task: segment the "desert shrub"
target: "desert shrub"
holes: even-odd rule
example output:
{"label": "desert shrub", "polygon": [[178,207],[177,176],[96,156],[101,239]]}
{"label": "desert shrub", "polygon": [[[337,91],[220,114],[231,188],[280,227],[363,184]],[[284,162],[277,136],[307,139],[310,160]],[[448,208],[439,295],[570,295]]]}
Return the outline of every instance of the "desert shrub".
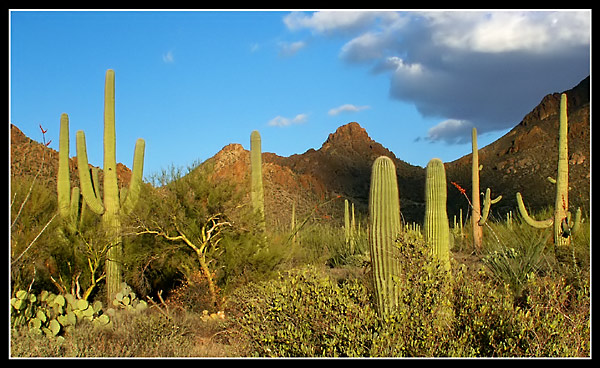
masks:
{"label": "desert shrub", "polygon": [[235,291],[229,301],[234,327],[239,330],[240,335],[248,337],[249,355],[263,356],[306,357],[329,356],[368,356],[370,339],[375,321],[375,311],[369,300],[369,296],[364,287],[358,280],[351,280],[338,285],[325,276],[319,274],[313,266],[282,274],[280,279],[249,284]]}
{"label": "desert shrub", "polygon": [[398,308],[385,319],[381,319],[377,333],[372,343],[371,356],[442,356],[449,355],[450,346],[453,342],[450,325],[453,315],[450,296],[451,292],[451,282],[450,277],[433,257],[431,250],[422,238],[409,233],[401,233],[396,243],[399,248],[397,255],[400,266],[397,281],[400,285],[400,299]]}
{"label": "desert shrub", "polygon": [[56,197],[44,182],[29,177],[12,177],[10,185],[10,251],[11,259],[10,263],[11,283],[14,290],[28,288],[32,281],[36,280],[39,285],[32,286],[38,291],[51,285],[48,272],[48,264],[55,264],[51,250],[56,247],[55,232],[59,221],[57,216],[53,219],[57,206]]}
{"label": "desert shrub", "polygon": [[532,356],[561,357],[567,356],[578,357],[590,356],[590,332],[591,326],[589,277],[582,277],[579,284],[572,284],[563,276],[557,276],[531,277],[525,287],[526,300],[524,305],[518,309],[518,316],[520,324],[519,336],[526,338],[524,355]]}

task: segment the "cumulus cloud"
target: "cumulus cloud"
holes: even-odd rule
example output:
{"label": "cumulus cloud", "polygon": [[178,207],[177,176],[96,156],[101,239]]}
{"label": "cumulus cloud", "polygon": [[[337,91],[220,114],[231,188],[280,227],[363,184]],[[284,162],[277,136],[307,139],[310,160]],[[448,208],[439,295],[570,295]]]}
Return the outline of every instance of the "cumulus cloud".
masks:
{"label": "cumulus cloud", "polygon": [[356,112],[370,108],[370,106],[358,106],[351,104],[345,104],[338,107],[330,109],[328,113],[329,115],[334,116],[344,112]]}
{"label": "cumulus cloud", "polygon": [[347,63],[370,65],[372,73],[383,73],[390,78],[389,92],[391,97],[414,105],[424,117],[443,121],[428,132],[427,140],[459,143],[470,139],[469,126],[476,126],[480,134],[508,129],[518,123],[548,93],[559,92],[573,87],[590,73],[591,11],[478,11],[326,12],[290,13],[283,21],[290,30],[310,29],[314,35],[333,35],[346,39],[338,55]]}
{"label": "cumulus cloud", "polygon": [[269,121],[268,124],[270,126],[274,126],[281,127],[288,126],[294,124],[300,124],[305,123],[308,119],[308,115],[304,113],[301,113],[290,119],[282,116],[277,116]]}

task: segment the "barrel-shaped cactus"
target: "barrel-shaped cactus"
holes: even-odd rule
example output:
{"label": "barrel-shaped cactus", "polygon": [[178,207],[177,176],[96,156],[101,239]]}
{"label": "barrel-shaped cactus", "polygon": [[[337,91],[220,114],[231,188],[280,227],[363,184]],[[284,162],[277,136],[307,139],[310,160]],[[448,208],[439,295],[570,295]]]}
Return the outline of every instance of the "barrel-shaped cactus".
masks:
{"label": "barrel-shaped cactus", "polygon": [[396,254],[398,250],[395,242],[401,231],[400,206],[395,165],[389,157],[381,156],[375,160],[372,169],[369,200],[369,242],[375,292],[379,315],[386,315],[399,304],[399,292],[398,288],[399,264]]}
{"label": "barrel-shaped cactus", "polygon": [[110,242],[110,246],[107,257],[106,264],[107,299],[111,301],[121,288],[121,263],[122,243],[120,217],[122,213],[130,213],[138,199],[142,182],[145,141],[140,138],[136,142],[131,182],[124,198],[120,197],[117,181],[116,160],[115,115],[115,76],[113,70],[108,70],[106,74],[104,112],[104,166],[103,170],[104,178],[103,186],[104,196],[103,201],[94,188],[89,173],[84,131],[79,130],[76,135],[77,143],[77,155],[81,192],[89,208],[98,215],[102,215],[102,223]]}
{"label": "barrel-shaped cactus", "polygon": [[430,160],[426,168],[425,201],[426,201],[424,225],[425,241],[431,247],[433,255],[440,263],[445,270],[450,271],[450,266],[449,258],[450,252],[450,232],[446,206],[447,204],[447,191],[446,176],[444,166],[440,159],[435,158]]}

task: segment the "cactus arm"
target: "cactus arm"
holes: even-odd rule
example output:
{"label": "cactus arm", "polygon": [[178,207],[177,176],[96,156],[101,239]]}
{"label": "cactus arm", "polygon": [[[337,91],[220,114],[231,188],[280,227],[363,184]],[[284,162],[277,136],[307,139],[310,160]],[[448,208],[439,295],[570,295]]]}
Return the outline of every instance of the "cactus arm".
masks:
{"label": "cactus arm", "polygon": [[538,228],[546,228],[552,226],[554,221],[552,218],[545,220],[539,221],[534,219],[530,217],[524,204],[520,192],[517,192],[516,196],[519,210],[522,216],[529,225]]}
{"label": "cactus arm", "polygon": [[494,204],[498,202],[502,199],[501,195],[494,199],[491,199],[491,192],[490,188],[487,188],[486,191],[483,208],[481,217],[479,221],[479,226],[483,226],[486,222],[488,217],[491,204]]}
{"label": "cactus arm", "polygon": [[69,215],[70,225],[73,231],[77,226],[78,221],[80,218],[80,209],[79,205],[80,199],[80,189],[77,187],[73,187],[70,198]]}
{"label": "cactus arm", "polygon": [[446,207],[447,203],[447,193],[445,169],[443,163],[440,159],[434,158],[428,164],[426,168],[426,188],[425,197],[426,203],[424,224],[425,238],[426,242],[431,245],[433,255],[440,263],[446,271],[450,271],[450,261],[449,263],[450,233],[449,224]]}
{"label": "cactus arm", "polygon": [[123,202],[123,211],[127,214],[131,212],[135,206],[138,200],[142,184],[144,160],[145,142],[141,137],[136,142],[135,149],[131,181]]}
{"label": "cactus arm", "polygon": [[399,265],[395,256],[397,249],[395,242],[401,230],[399,193],[397,183],[397,176],[395,166],[392,160],[385,156],[380,156],[374,162],[372,168],[369,201],[369,236],[370,254],[373,272],[373,278],[379,315],[386,315],[397,305],[399,296],[396,277],[399,273]]}
{"label": "cactus arm", "polygon": [[63,113],[60,119],[59,151],[59,161],[57,177],[57,191],[59,212],[62,218],[65,219],[69,218],[70,214],[70,190],[71,192],[70,184],[69,161],[69,119],[67,114]]}
{"label": "cactus arm", "polygon": [[81,130],[76,133],[78,170],[81,188],[81,192],[88,207],[95,213],[99,215],[104,214],[104,207],[101,200],[96,194],[90,176],[87,154],[85,137],[85,133]]}

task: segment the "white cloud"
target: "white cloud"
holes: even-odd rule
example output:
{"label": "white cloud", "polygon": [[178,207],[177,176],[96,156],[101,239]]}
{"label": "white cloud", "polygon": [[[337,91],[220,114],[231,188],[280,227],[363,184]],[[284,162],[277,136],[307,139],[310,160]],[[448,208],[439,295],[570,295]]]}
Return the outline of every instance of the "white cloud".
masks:
{"label": "white cloud", "polygon": [[458,143],[465,143],[471,140],[465,140],[465,136],[469,136],[472,130],[473,124],[465,120],[449,119],[441,122],[428,130],[428,135],[426,139],[433,142],[436,141],[444,141],[451,144]]}
{"label": "white cloud", "polygon": [[432,32],[432,40],[437,44],[452,48],[476,52],[493,53],[523,51],[530,52],[534,51],[543,52],[554,50],[562,44],[580,45],[589,43],[591,18],[586,12],[561,11],[557,12],[505,11],[480,11],[476,12],[436,12],[424,13],[424,17],[429,21]]}
{"label": "white cloud", "polygon": [[163,54],[162,57],[163,62],[168,64],[173,63],[175,61],[173,52],[170,49],[169,51]]}
{"label": "white cloud", "polygon": [[292,12],[283,19],[290,31],[309,30],[314,36],[335,36],[345,41],[338,55],[346,62],[370,65],[373,73],[386,73],[390,79],[390,97],[413,104],[424,117],[444,120],[428,133],[428,141],[458,142],[471,139],[467,122],[475,122],[480,133],[503,130],[514,126],[548,93],[563,91],[573,87],[590,73],[591,11],[579,11],[422,11],[393,12],[357,11]]}
{"label": "white cloud", "polygon": [[366,109],[370,108],[370,106],[356,106],[352,104],[345,104],[338,107],[330,109],[328,113],[329,115],[334,116],[339,114],[343,112],[357,112]]}
{"label": "white cloud", "polygon": [[386,22],[394,21],[399,15],[394,12],[364,11],[322,11],[309,14],[302,12],[293,12],[283,18],[284,23],[288,29],[294,31],[302,29],[308,29],[316,33],[330,33],[342,31],[355,31],[363,29],[371,24],[378,18]]}
{"label": "white cloud", "polygon": [[305,123],[308,119],[308,115],[304,113],[302,113],[297,115],[293,118],[292,119],[281,116],[278,116],[270,120],[268,123],[269,126],[276,126],[281,127],[288,126],[294,124],[300,124]]}
{"label": "white cloud", "polygon": [[302,41],[297,41],[295,42],[279,42],[279,45],[278,43],[280,49],[279,54],[281,56],[287,57],[295,55],[297,52],[306,46],[306,42]]}

